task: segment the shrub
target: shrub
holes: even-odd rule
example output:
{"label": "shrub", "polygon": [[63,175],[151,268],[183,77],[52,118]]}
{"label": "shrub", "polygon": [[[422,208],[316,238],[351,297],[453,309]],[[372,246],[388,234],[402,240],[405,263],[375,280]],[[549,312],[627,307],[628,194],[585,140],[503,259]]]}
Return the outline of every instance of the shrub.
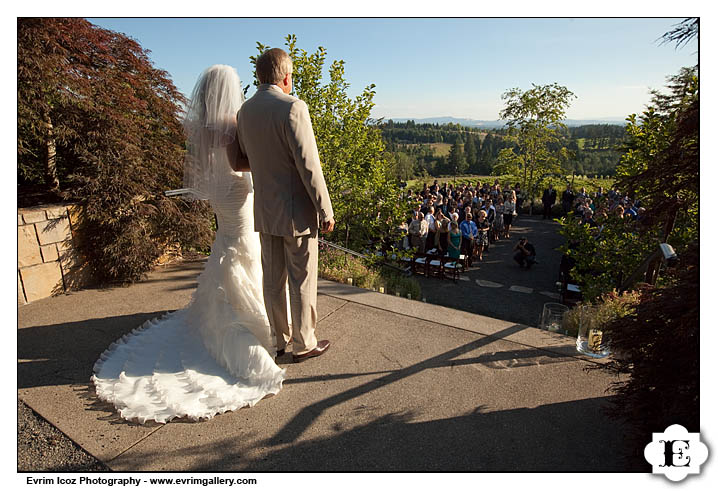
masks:
{"label": "shrub", "polygon": [[405,276],[398,271],[378,264],[369,264],[361,259],[333,249],[321,247],[319,257],[319,276],[326,279],[343,283],[347,283],[347,278],[352,278],[352,285],[362,288],[378,290],[382,286],[387,294],[399,294],[404,297],[410,294],[412,299],[418,299],[421,295],[421,288],[416,279]]}
{"label": "shrub", "polygon": [[135,41],[121,34],[97,27],[80,18],[18,19],[18,186],[43,187],[55,198],[78,203],[81,211],[79,227],[73,231],[77,249],[97,281],[134,281],[150,270],[169,245],[205,247],[211,242],[210,213],[206,204],[184,202],[164,196],[163,191],[181,186],[184,152],[184,137],[180,119],[183,98],[164,71],[153,67],[146,51]]}
{"label": "shrub", "polygon": [[626,315],[615,319],[604,327],[604,336],[608,336],[614,356],[608,364],[594,367],[623,377],[611,386],[617,394],[610,409],[610,415],[628,421],[633,428],[629,438],[635,454],[639,457],[652,432],[662,431],[671,424],[680,424],[690,432],[700,432],[699,405],[699,246],[694,242],[680,258],[679,266],[669,272],[673,279],[672,285],[660,288],[643,285],[636,308]]}
{"label": "shrub", "polygon": [[592,316],[596,323],[597,328],[602,329],[614,320],[624,317],[633,313],[636,305],[640,299],[640,293],[636,291],[626,292],[619,294],[615,290],[607,294],[603,294],[596,302],[584,302],[579,304],[567,312],[564,317],[563,328],[567,330],[567,334],[573,336],[577,336],[582,314]]}
{"label": "shrub", "polygon": [[579,284],[586,300],[593,301],[621,286],[622,281],[629,277],[650,253],[654,252],[659,242],[659,230],[654,226],[646,226],[634,220],[620,218],[614,215],[597,219],[601,230],[580,224],[572,212],[558,221],[563,225],[559,232],[566,240],[559,250],[575,260],[576,264],[571,272],[572,278]]}

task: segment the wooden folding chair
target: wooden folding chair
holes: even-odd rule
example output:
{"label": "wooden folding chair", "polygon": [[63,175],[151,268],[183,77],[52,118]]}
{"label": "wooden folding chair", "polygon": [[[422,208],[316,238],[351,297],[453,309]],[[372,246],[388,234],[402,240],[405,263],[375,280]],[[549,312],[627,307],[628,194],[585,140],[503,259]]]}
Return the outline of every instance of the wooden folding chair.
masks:
{"label": "wooden folding chair", "polygon": [[463,263],[456,259],[446,256],[442,258],[444,275],[451,277],[455,283],[459,279],[462,272],[465,272],[465,268]]}
{"label": "wooden folding chair", "polygon": [[428,277],[435,276],[443,280],[444,275],[444,271],[442,257],[438,255],[434,254],[426,255],[426,276]]}
{"label": "wooden folding chair", "polygon": [[427,254],[417,253],[414,257],[411,263],[411,272],[414,274],[419,273],[426,275],[427,269]]}

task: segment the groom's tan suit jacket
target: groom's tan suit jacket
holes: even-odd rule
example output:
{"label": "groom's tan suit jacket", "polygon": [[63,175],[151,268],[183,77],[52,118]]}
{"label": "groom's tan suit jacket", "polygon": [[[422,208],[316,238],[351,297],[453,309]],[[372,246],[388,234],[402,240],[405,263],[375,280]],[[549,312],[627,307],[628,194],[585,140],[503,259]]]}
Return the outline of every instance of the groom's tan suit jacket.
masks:
{"label": "groom's tan suit jacket", "polygon": [[[333,218],[333,210],[323,174],[307,105],[297,98],[286,94],[276,85],[261,84],[254,96],[242,105],[238,114],[238,139],[242,153],[247,156],[253,177],[255,230],[259,232],[262,246],[263,288],[265,305],[270,323],[275,332],[278,350],[283,350],[291,338],[295,355],[309,352],[317,346],[315,330],[317,320],[316,303],[317,292],[318,230],[320,223]],[[291,332],[288,322],[286,292],[288,279],[292,326]]]}
{"label": "groom's tan suit jacket", "polygon": [[242,105],[238,117],[239,142],[243,152],[249,159],[255,190],[254,213],[256,231],[278,236],[299,236],[311,234],[317,230],[320,220],[326,221],[333,217],[332,205],[323,175],[307,105],[298,98],[285,94],[277,85],[263,84],[258,87],[256,94]]}

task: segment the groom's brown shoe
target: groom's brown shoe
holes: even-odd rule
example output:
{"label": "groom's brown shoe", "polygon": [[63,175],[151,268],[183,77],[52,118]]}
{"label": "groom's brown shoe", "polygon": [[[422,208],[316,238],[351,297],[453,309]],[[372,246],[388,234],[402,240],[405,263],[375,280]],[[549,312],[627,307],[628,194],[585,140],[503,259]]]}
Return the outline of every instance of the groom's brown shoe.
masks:
{"label": "groom's brown shoe", "polygon": [[318,342],[316,347],[312,350],[306,353],[299,355],[293,355],[293,361],[296,363],[303,361],[310,358],[319,356],[323,354],[328,350],[330,346],[330,342],[327,340],[323,340]]}

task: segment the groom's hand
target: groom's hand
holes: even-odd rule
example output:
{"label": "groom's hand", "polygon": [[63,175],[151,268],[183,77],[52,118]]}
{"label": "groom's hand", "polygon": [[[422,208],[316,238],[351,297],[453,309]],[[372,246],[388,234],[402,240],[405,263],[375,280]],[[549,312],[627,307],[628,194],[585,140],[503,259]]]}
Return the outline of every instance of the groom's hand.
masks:
{"label": "groom's hand", "polygon": [[332,217],[329,220],[322,223],[322,230],[321,228],[322,233],[328,233],[334,231],[335,221]]}

